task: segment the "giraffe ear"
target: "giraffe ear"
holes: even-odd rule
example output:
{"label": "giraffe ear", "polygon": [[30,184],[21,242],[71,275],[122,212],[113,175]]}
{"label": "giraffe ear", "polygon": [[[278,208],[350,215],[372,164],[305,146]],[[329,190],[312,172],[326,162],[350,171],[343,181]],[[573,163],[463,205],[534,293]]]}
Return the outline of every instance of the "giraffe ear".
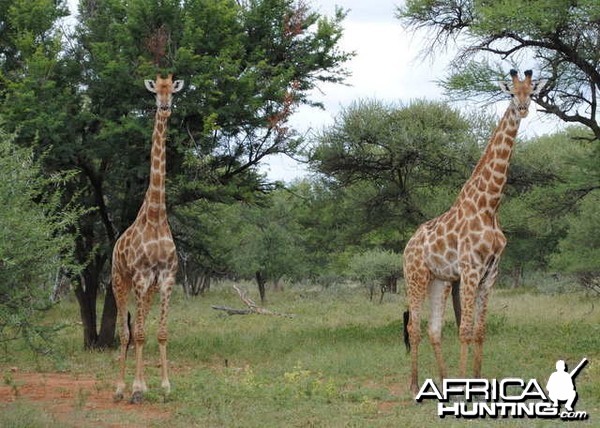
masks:
{"label": "giraffe ear", "polygon": [[155,84],[155,82],[151,80],[144,80],[144,83],[147,90],[153,93],[156,93]]}
{"label": "giraffe ear", "polygon": [[546,86],[547,82],[547,80],[545,79],[542,79],[535,81],[532,83],[533,87],[532,91],[532,95],[538,95],[542,89]]}
{"label": "giraffe ear", "polygon": [[507,83],[503,81],[498,81],[498,85],[503,93],[513,94],[512,93],[512,85]]}
{"label": "giraffe ear", "polygon": [[184,81],[182,80],[176,80],[173,84],[173,88],[172,93],[176,93],[183,89],[184,83]]}

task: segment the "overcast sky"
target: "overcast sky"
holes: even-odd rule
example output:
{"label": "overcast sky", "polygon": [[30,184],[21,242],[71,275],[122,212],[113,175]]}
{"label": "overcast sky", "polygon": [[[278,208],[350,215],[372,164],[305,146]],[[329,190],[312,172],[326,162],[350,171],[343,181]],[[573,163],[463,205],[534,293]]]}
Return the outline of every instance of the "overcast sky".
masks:
{"label": "overcast sky", "polygon": [[[291,119],[291,124],[303,134],[317,132],[331,124],[341,108],[359,99],[376,99],[392,102],[407,102],[416,98],[439,99],[444,95],[435,82],[443,76],[450,57],[441,55],[434,61],[430,59],[422,61],[420,54],[424,45],[421,35],[415,36],[405,31],[395,17],[396,6],[402,1],[386,0],[312,0],[313,7],[323,15],[333,16],[336,4],[349,11],[343,23],[344,35],[340,42],[340,48],[345,51],[352,51],[357,54],[345,67],[352,73],[344,85],[323,84],[313,94],[313,99],[324,103],[325,110],[307,107],[300,108]],[[271,178],[288,181],[305,172],[305,168],[291,160],[281,156],[271,158],[265,168]]]}
{"label": "overcast sky", "polygon": [[[297,110],[290,120],[292,126],[303,134],[317,132],[331,124],[341,108],[358,99],[378,99],[390,102],[406,103],[417,98],[443,99],[443,92],[435,82],[447,77],[446,70],[452,57],[452,52],[423,60],[421,53],[426,44],[424,34],[407,32],[395,17],[395,9],[404,0],[308,0],[309,4],[322,15],[333,16],[336,4],[349,11],[343,23],[344,34],[340,42],[340,48],[345,51],[354,51],[357,55],[345,65],[351,74],[344,85],[322,84],[312,95],[311,99],[324,103],[325,110],[303,107]],[[306,173],[305,167],[284,156],[273,156],[261,167],[271,179],[289,181]],[[520,134],[530,137],[554,131],[558,128],[557,122],[540,116],[532,105],[529,116],[522,124]],[[507,105],[507,101],[494,106],[499,116]],[[522,71],[528,68],[536,69],[535,63],[521,65]],[[78,0],[69,0],[73,11]],[[468,108],[485,108],[475,104]]]}

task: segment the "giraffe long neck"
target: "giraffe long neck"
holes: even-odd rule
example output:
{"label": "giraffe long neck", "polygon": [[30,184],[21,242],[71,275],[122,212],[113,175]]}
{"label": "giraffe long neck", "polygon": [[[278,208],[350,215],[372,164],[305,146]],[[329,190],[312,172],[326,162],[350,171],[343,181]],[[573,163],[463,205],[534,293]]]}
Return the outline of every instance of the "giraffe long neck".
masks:
{"label": "giraffe long neck", "polygon": [[152,136],[151,165],[149,185],[144,199],[145,213],[148,221],[152,223],[159,223],[166,220],[166,206],[165,189],[166,167],[166,150],[165,145],[168,115],[162,115],[158,110],[155,117],[155,124]]}
{"label": "giraffe long neck", "polygon": [[495,214],[498,208],[507,179],[507,175],[515,139],[521,119],[516,109],[511,103],[502,117],[471,176],[464,185],[457,199],[457,204],[467,199],[475,203],[477,210],[488,210]]}

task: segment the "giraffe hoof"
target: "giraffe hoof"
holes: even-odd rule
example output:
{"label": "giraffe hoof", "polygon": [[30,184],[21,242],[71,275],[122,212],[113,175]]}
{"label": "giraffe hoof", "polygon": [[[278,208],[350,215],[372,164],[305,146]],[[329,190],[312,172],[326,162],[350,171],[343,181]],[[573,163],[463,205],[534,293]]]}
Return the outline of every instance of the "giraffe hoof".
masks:
{"label": "giraffe hoof", "polygon": [[143,400],[143,392],[141,391],[137,391],[133,392],[130,402],[132,404],[141,404]]}
{"label": "giraffe hoof", "polygon": [[118,392],[114,394],[113,398],[114,402],[119,402],[123,400],[124,396],[122,392]]}

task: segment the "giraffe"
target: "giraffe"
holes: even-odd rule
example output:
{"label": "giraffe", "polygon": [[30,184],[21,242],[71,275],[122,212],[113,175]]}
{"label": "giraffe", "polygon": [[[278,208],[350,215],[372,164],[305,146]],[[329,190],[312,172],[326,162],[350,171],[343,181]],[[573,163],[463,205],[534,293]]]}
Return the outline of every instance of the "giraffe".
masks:
{"label": "giraffe", "polygon": [[128,345],[130,336],[127,307],[129,294],[132,289],[135,295],[136,311],[133,332],[133,340],[135,347],[135,377],[133,383],[132,403],[140,403],[147,388],[143,376],[143,347],[145,340],[145,319],[149,311],[154,293],[158,291],[160,295],[160,312],[158,336],[162,381],[161,385],[166,394],[170,392],[170,383],[168,378],[166,346],[167,342],[167,318],[169,299],[174,284],[178,266],[176,251],[167,219],[165,197],[166,162],[165,149],[167,122],[171,114],[172,94],[181,90],[184,82],[180,80],[173,82],[171,73],[165,80],[159,73],[155,81],[145,80],[145,86],[150,92],[155,93],[157,106],[152,137],[151,164],[149,185],[142,205],[133,224],[121,235],[114,246],[112,262],[112,284],[117,306],[117,318],[120,325],[120,371],[114,400],[122,400],[125,387],[125,369]]}
{"label": "giraffe", "polygon": [[449,210],[437,217],[422,224],[408,242],[403,255],[408,309],[404,316],[405,342],[411,354],[411,389],[415,394],[418,390],[418,348],[420,341],[420,320],[422,304],[428,295],[430,300],[430,317],[428,331],[441,378],[446,378],[447,371],[441,350],[441,337],[444,312],[447,298],[453,285],[460,281],[459,335],[460,341],[460,356],[459,371],[461,379],[466,377],[468,352],[470,345],[474,344],[473,366],[475,378],[480,378],[483,346],[485,335],[485,320],[489,293],[497,278],[499,261],[507,240],[499,227],[497,213],[505,184],[515,139],[521,119],[527,116],[531,98],[539,93],[546,81],[532,81],[532,70],[526,70],[524,80],[520,80],[516,70],[511,70],[512,83],[499,82],[500,89],[512,97],[507,109],[495,130],[472,174],[463,186],[456,200]]}

